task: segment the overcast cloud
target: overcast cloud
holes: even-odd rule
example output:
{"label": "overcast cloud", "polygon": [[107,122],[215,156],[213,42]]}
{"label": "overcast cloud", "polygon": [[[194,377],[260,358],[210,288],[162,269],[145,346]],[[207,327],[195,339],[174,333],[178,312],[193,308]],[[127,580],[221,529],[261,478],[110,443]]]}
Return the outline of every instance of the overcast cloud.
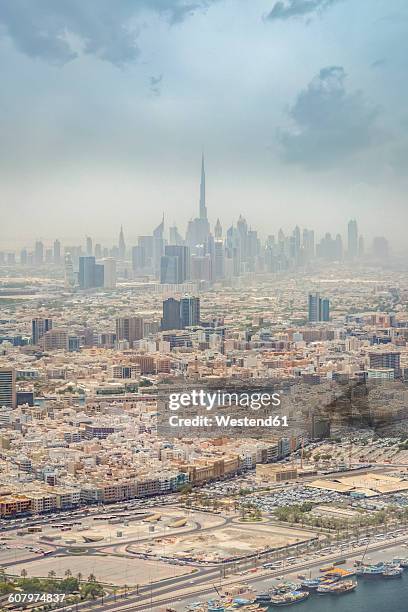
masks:
{"label": "overcast cloud", "polygon": [[197,211],[201,150],[206,153],[208,209],[211,223],[219,216],[225,227],[242,213],[263,235],[296,225],[314,227],[318,233],[344,231],[349,217],[356,217],[367,238],[381,233],[405,247],[408,141],[406,59],[408,55],[408,7],[404,0],[111,0],[1,0],[0,5],[0,138],[6,145],[0,148],[0,203],[2,223],[1,248],[33,243],[34,239],[80,241],[85,234],[111,245],[122,222],[130,245],[138,235],[152,231],[164,211],[169,224],[177,222],[181,232]]}

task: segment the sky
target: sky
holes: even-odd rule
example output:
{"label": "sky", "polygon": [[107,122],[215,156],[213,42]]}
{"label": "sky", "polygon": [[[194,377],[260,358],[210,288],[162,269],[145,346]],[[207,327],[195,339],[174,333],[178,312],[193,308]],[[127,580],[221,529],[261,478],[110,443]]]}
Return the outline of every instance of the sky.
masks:
{"label": "sky", "polygon": [[80,244],[87,234],[107,246],[116,243],[121,223],[129,246],[141,235],[150,233],[164,214],[167,226],[176,223],[181,232],[198,211],[201,152],[206,153],[207,205],[211,224],[219,217],[225,231],[242,213],[262,237],[298,226],[316,229],[318,236],[328,231],[345,235],[348,218],[356,218],[367,243],[375,235],[386,235],[396,250],[406,248],[408,170],[408,3],[404,0],[54,0],[1,0],[0,5],[0,248],[31,246],[38,238],[48,244],[57,236],[66,244]]}

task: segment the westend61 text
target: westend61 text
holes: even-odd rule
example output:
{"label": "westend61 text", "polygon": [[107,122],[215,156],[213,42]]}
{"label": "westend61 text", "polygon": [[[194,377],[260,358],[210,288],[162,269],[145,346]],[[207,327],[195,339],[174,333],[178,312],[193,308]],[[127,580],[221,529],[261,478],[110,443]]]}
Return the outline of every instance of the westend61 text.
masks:
{"label": "westend61 text", "polygon": [[169,418],[169,424],[173,427],[190,427],[195,428],[210,427],[214,426],[219,427],[288,427],[288,420],[287,416],[273,415],[263,418],[244,417],[240,418],[231,417],[230,415],[215,415],[212,417],[199,415],[189,418],[180,417],[176,415],[171,415]]}

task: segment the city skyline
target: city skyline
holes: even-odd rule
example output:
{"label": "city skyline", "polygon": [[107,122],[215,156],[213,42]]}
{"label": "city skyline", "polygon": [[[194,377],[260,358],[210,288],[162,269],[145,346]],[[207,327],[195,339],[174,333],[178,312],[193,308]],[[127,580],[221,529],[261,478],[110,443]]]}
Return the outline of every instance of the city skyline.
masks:
{"label": "city skyline", "polygon": [[[198,216],[191,215],[184,232],[176,223],[168,224],[163,211],[162,222],[154,232],[160,227],[160,233],[166,245],[189,244],[205,244],[207,236],[214,235],[216,239],[225,239],[229,228],[243,220],[251,230],[256,231],[262,241],[267,241],[272,236],[278,235],[282,232],[286,235],[301,229],[308,233],[308,228],[296,226],[291,228],[276,227],[275,233],[267,233],[247,223],[247,219],[240,213],[237,219],[232,220],[225,227],[220,221],[220,216],[211,224],[208,220],[208,211],[206,195],[206,174],[204,153],[201,155],[201,170],[199,187]],[[360,254],[374,250],[376,241],[385,240],[389,245],[390,241],[382,235],[372,235],[371,244],[366,250],[365,240],[367,236],[358,233],[358,221],[354,218],[348,221],[340,231],[338,227],[333,235],[334,240],[341,238],[340,250],[341,258],[348,252],[351,257],[356,257]],[[102,255],[102,246],[95,235],[90,236],[88,231],[78,246],[85,246],[81,255],[90,256],[95,254],[96,258],[111,257],[111,253]],[[50,247],[57,250],[57,257],[59,261],[61,254],[61,236],[44,241],[38,236],[33,244],[34,256],[38,258],[35,251],[38,247],[42,252],[45,247],[44,242],[48,242]],[[120,227],[117,256],[121,259],[127,258],[132,251],[129,241],[126,248],[123,222]],[[313,253],[318,240],[323,241],[333,233],[326,229],[320,236],[311,228],[313,243],[312,247]],[[144,234],[137,234],[130,242],[136,245]],[[127,237],[135,234],[131,232],[127,233],[130,228],[125,225]],[[45,251],[39,254],[41,260],[45,259]],[[25,244],[19,248],[24,250],[31,247]],[[81,240],[77,235],[72,242]],[[4,241],[0,246],[0,252],[4,245]],[[15,252],[15,248],[8,251]],[[147,235],[151,234],[151,228]]]}

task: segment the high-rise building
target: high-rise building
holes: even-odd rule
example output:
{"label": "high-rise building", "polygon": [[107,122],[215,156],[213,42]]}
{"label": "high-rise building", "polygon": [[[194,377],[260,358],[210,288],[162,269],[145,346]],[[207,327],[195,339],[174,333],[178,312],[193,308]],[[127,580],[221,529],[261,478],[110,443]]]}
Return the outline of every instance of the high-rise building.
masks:
{"label": "high-rise building", "polygon": [[44,246],[42,242],[40,241],[36,241],[35,246],[34,257],[34,261],[35,265],[42,265],[44,260]]}
{"label": "high-rise building", "polygon": [[399,377],[401,372],[400,365],[400,353],[396,351],[374,351],[369,353],[369,365],[370,369],[378,370],[381,369],[393,369],[394,371],[395,377]]}
{"label": "high-rise building", "polygon": [[20,253],[20,264],[23,265],[27,265],[28,261],[28,253],[26,249],[22,249]]}
{"label": "high-rise building", "polygon": [[142,339],[144,335],[144,321],[142,317],[136,317],[122,317],[116,319],[116,341],[127,340],[132,347],[132,343],[136,341]]}
{"label": "high-rise building", "polygon": [[17,403],[16,396],[16,381],[15,370],[11,368],[0,368],[0,408],[4,407],[12,409],[16,408]]}
{"label": "high-rise building", "polygon": [[104,266],[101,264],[97,264],[94,256],[83,256],[79,258],[79,285],[81,289],[90,289],[104,286]]}
{"label": "high-rise building", "polygon": [[189,222],[187,230],[186,241],[189,246],[194,249],[199,245],[204,245],[210,232],[210,228],[207,216],[206,195],[206,179],[205,170],[204,155],[202,155],[200,189],[199,208],[199,216]]}
{"label": "high-rise building", "polygon": [[189,326],[199,325],[200,321],[200,297],[184,296],[180,301],[180,322],[182,328]]}
{"label": "high-rise building", "polygon": [[113,258],[107,258],[103,260],[103,286],[108,289],[114,289],[116,286],[116,260]]}
{"label": "high-rise building", "polygon": [[93,254],[93,245],[92,238],[88,236],[86,238],[86,255],[88,256],[92,256]]}
{"label": "high-rise building", "polygon": [[356,220],[350,220],[348,224],[348,258],[352,259],[356,258],[358,254],[358,228]]}
{"label": "high-rise building", "polygon": [[358,254],[360,258],[364,257],[365,251],[365,245],[364,238],[361,234],[359,237],[358,250]]}
{"label": "high-rise building", "polygon": [[178,284],[179,282],[178,265],[179,259],[177,256],[163,255],[160,260],[160,284]]}
{"label": "high-rise building", "polygon": [[191,279],[198,281],[206,281],[210,282],[212,279],[212,263],[211,258],[209,254],[201,256],[191,256]]}
{"label": "high-rise building", "polygon": [[62,329],[51,329],[44,334],[41,340],[41,342],[44,351],[64,350],[68,350],[69,345],[68,338],[68,334],[66,330]]}
{"label": "high-rise building", "polygon": [[330,320],[330,303],[329,299],[325,298],[324,297],[321,301],[320,306],[320,321],[325,322],[331,321]]}
{"label": "high-rise building", "polygon": [[160,272],[161,261],[161,257],[164,253],[164,246],[165,242],[164,237],[164,213],[160,224],[153,230],[152,243],[152,260],[153,268],[156,275]]}
{"label": "high-rise building", "polygon": [[55,264],[60,264],[61,260],[61,244],[60,242],[57,238],[54,242],[53,249],[53,259]]}
{"label": "high-rise building", "polygon": [[222,227],[219,218],[217,218],[216,224],[214,230],[214,235],[216,240],[218,240],[222,239]]}
{"label": "high-rise building", "polygon": [[146,267],[146,252],[143,246],[138,245],[132,248],[132,268],[134,273],[139,273],[143,271]]}
{"label": "high-rise building", "polygon": [[95,282],[95,288],[99,288],[104,287],[104,274],[105,268],[103,264],[95,264],[95,270],[94,274]]}
{"label": "high-rise building", "polygon": [[119,242],[118,246],[119,250],[119,259],[124,260],[126,256],[126,246],[124,237],[123,226],[121,226],[120,231],[119,238]]}
{"label": "high-rise building", "polygon": [[319,293],[311,293],[308,297],[308,318],[309,322],[326,322],[330,321],[330,301],[326,298],[321,298]]}
{"label": "high-rise building", "polygon": [[215,266],[214,275],[216,280],[224,279],[225,273],[225,251],[224,244],[222,240],[216,240],[214,244],[215,256],[214,255],[215,262]]}
{"label": "high-rise building", "polygon": [[309,294],[308,299],[308,318],[309,322],[320,322],[320,296],[318,292],[313,294]]}
{"label": "high-rise building", "polygon": [[72,258],[70,253],[66,253],[64,260],[64,268],[65,286],[66,288],[70,288],[74,287],[75,283],[75,279],[73,263]]}
{"label": "high-rise building", "polygon": [[[189,247],[180,245],[165,245],[165,254],[162,256],[160,270],[161,283],[182,283],[190,278],[190,251]],[[175,257],[177,261],[173,261]]]}
{"label": "high-rise building", "polygon": [[38,345],[40,340],[44,335],[44,334],[52,329],[53,325],[52,319],[46,318],[36,318],[32,320],[32,345]]}
{"label": "high-rise building", "polygon": [[389,246],[388,242],[386,238],[382,236],[373,238],[373,254],[375,258],[383,260],[387,259],[389,255]]}
{"label": "high-rise building", "polygon": [[178,231],[178,228],[175,226],[173,226],[169,228],[169,232],[170,244],[175,245],[182,245],[184,241],[182,237]]}
{"label": "high-rise building", "polygon": [[171,297],[163,301],[163,316],[161,320],[161,330],[169,330],[180,329],[181,325],[180,316],[180,301],[176,299]]}

